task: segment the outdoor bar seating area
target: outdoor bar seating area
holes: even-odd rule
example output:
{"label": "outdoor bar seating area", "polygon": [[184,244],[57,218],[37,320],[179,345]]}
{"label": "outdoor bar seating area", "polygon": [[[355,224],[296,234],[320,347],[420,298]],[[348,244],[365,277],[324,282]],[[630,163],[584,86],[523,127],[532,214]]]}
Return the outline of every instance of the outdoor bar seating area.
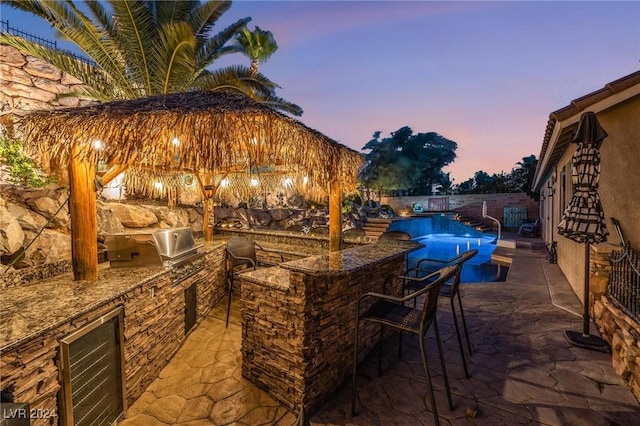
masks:
{"label": "outdoor bar seating area", "polygon": [[[292,410],[309,410],[321,403],[344,381],[350,370],[355,304],[360,293],[384,290],[384,278],[402,273],[406,253],[421,246],[411,241],[366,241],[362,238],[342,238],[341,195],[355,186],[355,174],[362,161],[360,155],[296,121],[236,94],[222,92],[214,95],[196,92],[106,103],[84,107],[34,113],[24,119],[25,145],[61,170],[68,170],[72,270],[4,288],[0,308],[9,320],[1,324],[3,402],[27,401],[33,406],[60,413],[63,422],[71,423],[92,411],[109,411],[116,419],[146,390],[193,330],[215,306],[240,296],[243,321],[243,374]],[[328,236],[254,229],[214,229],[214,199],[220,197],[230,175],[239,180],[244,173],[244,179],[294,182],[298,192],[311,198],[329,200]],[[153,229],[109,235],[105,241],[108,262],[99,264],[96,249],[96,191],[124,172],[129,192],[165,199],[170,208],[179,202],[180,188],[189,176],[202,194],[203,233],[194,238],[189,228]],[[229,273],[230,255],[225,243],[232,238],[254,241],[256,262],[275,265],[239,274]],[[102,365],[98,358],[85,365],[75,365],[85,349],[96,345],[108,351],[109,365]],[[81,395],[83,389],[101,389],[99,382],[105,379],[120,397],[101,395],[99,391]],[[362,332],[362,354],[372,348],[374,330]],[[234,187],[235,194],[249,198],[253,184]],[[281,371],[291,373],[276,382],[264,379]],[[103,400],[117,400],[116,407],[100,407]],[[102,141],[99,153],[94,149],[93,138]],[[77,398],[85,395],[91,403],[77,404]],[[83,377],[73,376],[78,370],[91,372]],[[217,135],[212,141],[202,135]],[[392,289],[400,295],[400,284]],[[214,153],[227,152],[227,158]]]}

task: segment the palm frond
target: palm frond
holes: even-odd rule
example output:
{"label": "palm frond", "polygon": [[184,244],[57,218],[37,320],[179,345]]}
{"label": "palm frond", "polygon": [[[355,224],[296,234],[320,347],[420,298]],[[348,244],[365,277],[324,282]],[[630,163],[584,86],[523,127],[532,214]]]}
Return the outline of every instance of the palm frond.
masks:
{"label": "palm frond", "polygon": [[199,6],[199,1],[193,0],[178,0],[174,1],[150,1],[149,6],[155,19],[157,27],[160,27],[166,24],[175,22],[188,21],[188,18],[193,10]]}
{"label": "palm frond", "polygon": [[[193,8],[185,19],[193,28],[197,40],[201,43],[206,42],[209,38],[209,32],[213,27],[220,17],[230,9],[232,2],[227,0],[220,1],[218,0],[209,0],[197,7]],[[251,20],[251,18],[245,18],[245,19]]]}
{"label": "palm frond", "polygon": [[253,75],[248,67],[240,65],[234,65],[202,73],[194,82],[193,86],[198,89],[207,90],[216,89],[223,86],[239,89],[244,93],[249,91],[261,93],[267,93],[271,94],[279,86],[261,74]]}
{"label": "palm frond", "polygon": [[103,6],[103,2],[96,0],[84,0],[85,4],[92,14],[93,17],[101,27],[108,35],[113,40],[116,36],[116,29],[110,12]]}
{"label": "palm frond", "polygon": [[275,88],[279,86],[261,74],[253,75],[248,67],[241,66],[231,66],[205,73],[195,81],[193,86],[201,90],[227,90],[232,89],[240,92],[254,100],[268,105],[276,109],[284,111],[297,116],[302,115],[303,109],[296,105],[274,95]]}
{"label": "palm frond", "polygon": [[188,24],[184,22],[166,24],[161,28],[157,47],[150,58],[153,75],[153,83],[159,87],[154,87],[154,93],[168,93],[184,91],[189,89],[189,79],[184,77],[194,75],[194,51],[196,42],[192,31]]}
{"label": "palm frond", "polygon": [[242,29],[249,22],[251,18],[245,18],[240,20],[239,20],[214,36],[207,39],[203,44],[199,44],[196,53],[196,63],[198,67],[205,68],[209,66],[213,62],[224,54],[240,51],[238,49],[231,46],[228,48],[223,47],[232,40],[236,33]]}
{"label": "palm frond", "polygon": [[128,65],[128,70],[136,83],[144,89],[144,94],[152,94],[151,72],[149,68],[149,61],[146,54],[153,49],[153,45],[157,38],[157,29],[152,15],[145,1],[137,0],[108,0],[113,10],[119,36],[119,48]]}

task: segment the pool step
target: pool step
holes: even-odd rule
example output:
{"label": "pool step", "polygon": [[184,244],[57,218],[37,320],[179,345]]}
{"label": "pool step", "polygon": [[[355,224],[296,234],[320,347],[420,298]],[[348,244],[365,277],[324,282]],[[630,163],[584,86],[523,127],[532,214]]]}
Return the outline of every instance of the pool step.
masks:
{"label": "pool step", "polygon": [[477,231],[484,232],[491,231],[493,228],[489,226],[484,222],[480,219],[476,217],[467,216],[459,214],[454,215],[454,219],[460,221],[466,225],[474,227]]}
{"label": "pool step", "polygon": [[365,236],[374,237],[378,237],[387,230],[392,221],[391,219],[381,219],[369,218],[364,224],[362,228],[365,232]]}

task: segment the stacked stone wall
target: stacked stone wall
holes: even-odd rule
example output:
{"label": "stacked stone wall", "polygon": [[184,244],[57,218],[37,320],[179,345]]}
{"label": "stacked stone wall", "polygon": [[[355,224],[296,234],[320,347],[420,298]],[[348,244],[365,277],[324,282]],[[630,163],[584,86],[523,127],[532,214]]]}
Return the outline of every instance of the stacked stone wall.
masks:
{"label": "stacked stone wall", "polygon": [[[243,356],[242,375],[270,393],[291,410],[298,413],[304,407],[305,412],[309,412],[326,400],[343,382],[351,374],[355,320],[355,304],[361,294],[370,291],[402,295],[402,283],[395,279],[384,289],[384,283],[387,277],[401,275],[404,265],[403,257],[394,260],[352,273],[334,276],[314,276],[292,271],[289,276],[289,286],[263,285],[239,277],[242,288]],[[369,324],[361,324],[359,360],[363,358],[378,341],[379,327]]]}
{"label": "stacked stone wall", "polygon": [[590,312],[602,337],[610,344],[612,351],[612,364],[615,371],[632,391],[640,402],[640,324],[626,313],[612,300],[606,295],[611,271],[610,255],[615,246],[608,244],[591,245],[590,258]]}
{"label": "stacked stone wall", "polygon": [[11,114],[19,121],[20,117],[30,112],[40,110],[51,110],[61,108],[82,106],[90,103],[75,97],[57,97],[61,94],[80,90],[83,86],[81,81],[63,72],[56,67],[32,56],[25,54],[13,47],[5,45],[0,45],[0,115]]}
{"label": "stacked stone wall", "polygon": [[[142,284],[96,309],[29,341],[2,353],[0,357],[0,367],[3,391],[10,391],[14,402],[30,402],[30,407],[58,413],[62,408],[57,405],[57,396],[61,389],[57,360],[60,340],[118,306],[124,306],[124,339],[126,391],[128,404],[132,404],[158,376],[186,338],[184,326],[184,289],[195,283],[197,287],[198,300],[196,324],[201,322],[212,307],[221,300],[225,290],[224,247],[217,247],[205,256],[205,269],[177,285],[172,285],[170,275],[166,274]],[[58,418],[32,420],[32,426],[57,425]]]}

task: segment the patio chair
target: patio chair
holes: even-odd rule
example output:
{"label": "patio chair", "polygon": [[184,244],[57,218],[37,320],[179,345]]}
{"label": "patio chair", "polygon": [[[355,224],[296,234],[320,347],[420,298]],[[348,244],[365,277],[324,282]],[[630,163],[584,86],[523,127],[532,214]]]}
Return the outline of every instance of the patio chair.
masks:
{"label": "patio chair", "polygon": [[[352,416],[357,415],[356,406],[357,393],[356,380],[357,375],[358,351],[359,325],[361,321],[380,324],[380,345],[382,341],[383,331],[384,326],[390,327],[400,332],[400,338],[404,331],[419,336],[422,364],[425,372],[430,400],[435,424],[439,423],[434,393],[424,346],[424,338],[431,325],[433,324],[449,406],[453,411],[453,405],[446,370],[436,315],[438,294],[441,285],[452,277],[461,266],[455,265],[440,269],[432,274],[420,278],[404,276],[391,277],[387,280],[398,278],[404,280],[423,282],[432,281],[419,290],[403,297],[398,297],[377,293],[368,292],[359,297],[356,307],[355,330],[353,356],[352,389]],[[424,296],[423,306],[419,309],[404,305],[410,301]],[[372,305],[367,309],[362,310],[365,302]]]}
{"label": "patio chair", "polygon": [[541,226],[539,217],[533,222],[526,222],[520,225],[518,232],[518,235],[528,237],[533,237],[540,236],[540,230]]}
{"label": "patio chair", "polygon": [[[460,331],[454,300],[457,298],[468,350],[471,357],[473,354],[463,308],[461,301],[461,296],[459,290],[461,269],[464,263],[473,257],[478,253],[477,248],[461,253],[461,254],[451,259],[445,261],[426,258],[419,260],[415,268],[409,269],[405,275],[408,275],[417,277],[428,273],[432,273],[434,269],[433,266],[440,267],[452,265],[459,266],[452,278],[450,285],[443,285],[441,288],[441,295],[449,297],[454,324],[466,379],[470,377],[467,366]],[[414,291],[419,290],[425,284],[414,280],[407,280],[405,283],[405,291]],[[422,265],[429,263],[432,268]]]}
{"label": "patio chair", "polygon": [[274,250],[265,249],[257,243],[255,241],[240,237],[231,237],[226,244],[226,271],[228,286],[228,294],[229,292],[226,320],[226,327],[228,327],[230,313],[231,299],[233,290],[234,278],[242,273],[255,270],[260,266],[273,266],[275,263],[267,262],[260,262],[257,260],[256,247],[263,251],[275,253],[280,256],[280,262],[284,261],[282,254]]}

